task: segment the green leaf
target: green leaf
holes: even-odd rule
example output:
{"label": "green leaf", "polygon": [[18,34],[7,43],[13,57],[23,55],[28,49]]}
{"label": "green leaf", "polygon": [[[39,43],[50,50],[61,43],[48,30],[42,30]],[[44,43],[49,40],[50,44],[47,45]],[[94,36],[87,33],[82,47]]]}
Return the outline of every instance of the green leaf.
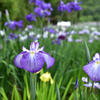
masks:
{"label": "green leaf", "polygon": [[86,42],[85,43],[85,51],[88,64],[91,60],[90,56],[90,52]]}
{"label": "green leaf", "polygon": [[60,95],[60,93],[58,85],[56,83],[56,88],[57,96],[57,100],[61,100]]}
{"label": "green leaf", "polygon": [[8,100],[8,99],[3,88],[1,86],[0,91],[1,95],[2,94],[4,100]]}
{"label": "green leaf", "polygon": [[66,85],[66,89],[62,98],[62,100],[64,100],[70,87],[72,82],[73,78],[71,78],[67,86]]}

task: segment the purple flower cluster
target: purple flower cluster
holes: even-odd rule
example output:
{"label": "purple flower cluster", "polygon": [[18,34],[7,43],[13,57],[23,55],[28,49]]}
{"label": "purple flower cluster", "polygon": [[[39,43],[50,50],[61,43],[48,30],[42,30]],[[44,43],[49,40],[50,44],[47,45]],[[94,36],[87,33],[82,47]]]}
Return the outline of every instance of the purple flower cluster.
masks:
{"label": "purple flower cluster", "polygon": [[18,21],[12,21],[6,22],[5,21],[4,26],[9,26],[9,29],[15,30],[16,26],[18,26],[20,28],[24,27],[23,26],[23,20],[19,20],[21,21],[16,22]]}
{"label": "purple flower cluster", "polygon": [[38,50],[39,46],[39,42],[32,42],[30,46],[30,50],[26,49],[23,45],[23,51],[15,57],[14,63],[17,67],[28,70],[29,72],[33,73],[37,72],[43,68],[44,63],[45,61],[47,65],[47,69],[53,66],[53,65],[55,61],[55,59],[53,58],[47,53],[43,51],[44,47],[44,46],[39,49]]}
{"label": "purple flower cluster", "polygon": [[68,4],[63,4],[65,3],[61,0],[60,2],[60,6],[58,6],[58,10],[62,12],[62,11],[66,11],[67,10],[70,14],[72,10],[77,11],[79,11],[83,9],[81,8],[80,5],[82,2],[79,2],[78,4],[77,0],[75,0],[73,3],[72,1],[67,3]]}
{"label": "purple flower cluster", "polygon": [[50,3],[46,3],[43,1],[39,0],[35,0],[34,4],[35,2],[36,6],[36,9],[35,7],[34,11],[36,14],[37,15],[41,17],[50,16],[51,15],[51,11],[54,9],[52,8]]}

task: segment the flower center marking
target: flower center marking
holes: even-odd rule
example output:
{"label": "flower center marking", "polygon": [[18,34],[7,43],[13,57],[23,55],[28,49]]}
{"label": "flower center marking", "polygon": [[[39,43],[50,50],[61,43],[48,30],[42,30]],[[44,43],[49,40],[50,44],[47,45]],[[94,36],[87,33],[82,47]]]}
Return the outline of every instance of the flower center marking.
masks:
{"label": "flower center marking", "polygon": [[96,62],[96,64],[99,64],[99,62]]}
{"label": "flower center marking", "polygon": [[31,54],[34,54],[34,52],[31,52]]}

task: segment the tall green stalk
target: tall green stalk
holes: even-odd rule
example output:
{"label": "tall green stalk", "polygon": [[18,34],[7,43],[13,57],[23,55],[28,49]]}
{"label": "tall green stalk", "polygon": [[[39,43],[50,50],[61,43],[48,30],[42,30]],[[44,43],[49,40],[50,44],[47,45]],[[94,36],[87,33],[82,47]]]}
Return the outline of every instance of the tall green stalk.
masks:
{"label": "tall green stalk", "polygon": [[32,100],[35,100],[35,93],[36,87],[37,75],[36,73],[30,73],[30,83],[31,95]]}

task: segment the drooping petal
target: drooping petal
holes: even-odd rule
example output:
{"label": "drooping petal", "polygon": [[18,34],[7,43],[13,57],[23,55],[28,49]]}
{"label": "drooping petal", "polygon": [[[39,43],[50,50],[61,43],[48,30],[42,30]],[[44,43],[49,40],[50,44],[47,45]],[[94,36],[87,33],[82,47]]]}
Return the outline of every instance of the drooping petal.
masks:
{"label": "drooping petal", "polygon": [[35,42],[33,41],[32,43],[31,41],[30,50],[35,50]]}
{"label": "drooping petal", "polygon": [[90,81],[88,84],[84,84],[85,87],[92,87],[92,83]]}
{"label": "drooping petal", "polygon": [[94,86],[99,89],[100,89],[100,85],[98,81],[97,83],[94,83]]}
{"label": "drooping petal", "polygon": [[55,61],[55,59],[51,57],[48,53],[42,52],[40,52],[41,55],[44,59],[47,65],[47,69],[48,69],[53,66],[53,65]]}
{"label": "drooping petal", "polygon": [[19,54],[15,57],[14,63],[17,67],[22,68],[24,67],[22,67],[20,62],[24,53],[25,53],[27,52],[23,52]]}
{"label": "drooping petal", "polygon": [[37,54],[36,54],[26,53],[28,54],[24,54],[21,60],[21,65],[22,67],[30,72],[35,73],[33,72],[37,72],[42,69],[42,68],[44,64],[44,59],[41,55]]}
{"label": "drooping petal", "polygon": [[98,65],[95,61],[91,61],[88,65],[84,66],[83,69],[89,76],[92,81],[97,82],[95,81],[100,81],[100,62]]}

